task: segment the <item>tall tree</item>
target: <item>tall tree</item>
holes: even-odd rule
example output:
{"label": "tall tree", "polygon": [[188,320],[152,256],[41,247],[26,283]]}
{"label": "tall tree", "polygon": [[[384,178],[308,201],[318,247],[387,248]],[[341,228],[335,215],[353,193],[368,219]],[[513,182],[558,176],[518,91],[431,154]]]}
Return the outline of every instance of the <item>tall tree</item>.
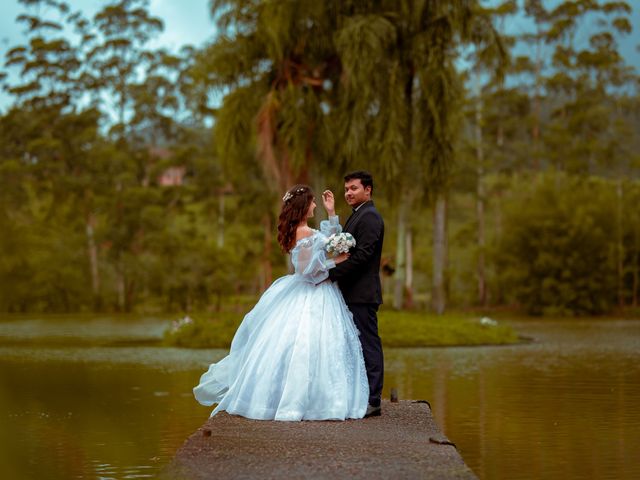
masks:
{"label": "tall tree", "polygon": [[[486,98],[493,92],[501,92],[503,88],[504,67],[506,62],[507,53],[503,43],[507,38],[504,33],[498,38],[496,24],[503,23],[505,17],[516,12],[517,7],[514,1],[506,1],[494,7],[484,9],[483,22],[478,22],[474,34],[478,38],[468,57],[471,63],[472,103],[474,104],[472,116],[473,130],[473,149],[475,153],[476,191],[477,251],[477,268],[476,272],[478,299],[478,305],[486,306],[488,300],[486,270],[486,258],[485,210],[486,198],[485,173],[488,169],[486,150],[487,143],[483,130],[486,126],[484,122]],[[496,143],[502,142],[501,131],[503,127],[499,124],[498,135],[495,139]],[[498,115],[495,119],[498,123],[502,120]]]}
{"label": "tall tree", "polygon": [[519,71],[525,71],[533,77],[533,94],[531,100],[533,106],[532,110],[531,137],[533,143],[533,147],[531,153],[531,167],[535,170],[540,170],[540,154],[541,107],[542,93],[542,84],[544,64],[544,57],[543,50],[547,33],[545,29],[545,23],[548,18],[548,12],[545,8],[541,0],[525,0],[524,9],[526,14],[533,19],[535,27],[534,32],[526,32],[522,34],[522,38],[528,45],[533,47],[534,52],[533,59],[523,56],[519,58]]}
{"label": "tall tree", "polygon": [[264,283],[270,283],[272,233],[275,213],[274,202],[293,183],[320,176],[321,172],[340,163],[332,150],[334,132],[328,126],[328,112],[331,108],[333,91],[339,80],[339,65],[333,48],[332,33],[336,22],[337,6],[332,3],[306,1],[298,2],[261,2],[251,3],[219,0],[212,2],[212,11],[221,34],[200,57],[198,77],[207,85],[225,94],[224,102],[216,114],[216,132],[218,155],[224,160],[229,176],[233,170],[249,173],[252,156],[258,159],[269,200],[260,202],[263,207],[264,243]]}
{"label": "tall tree", "polygon": [[[233,90],[225,99],[218,116],[217,130],[224,132],[221,156],[234,157],[239,151],[237,141],[246,143],[248,123],[255,119],[256,150],[274,189],[284,190],[296,174],[301,178],[314,167],[317,174],[320,170],[313,158],[324,159],[325,169],[345,165],[362,165],[379,173],[378,178],[391,187],[399,205],[397,291],[402,293],[406,279],[405,252],[410,207],[417,190],[413,182],[428,182],[436,192],[443,183],[452,157],[452,128],[460,87],[454,63],[456,48],[461,42],[471,41],[470,31],[474,23],[483,13],[474,1],[425,3],[416,1],[371,3],[367,1],[271,3],[249,4],[236,1],[219,1],[212,4],[223,34],[212,46],[206,60],[212,86]],[[436,310],[444,309],[444,283],[438,282],[435,288],[440,299]],[[445,235],[443,228],[438,228],[439,235]]]}
{"label": "tall tree", "polygon": [[150,58],[144,47],[153,37],[162,31],[163,23],[159,18],[151,16],[148,10],[149,0],[118,0],[104,6],[94,17],[93,22],[96,31],[91,39],[91,48],[86,55],[92,70],[89,81],[94,97],[104,102],[106,98],[113,98],[116,117],[114,127],[121,137],[126,133],[132,98],[131,88],[137,81],[141,74],[140,69]]}
{"label": "tall tree", "polygon": [[[25,13],[19,14],[16,21],[26,25],[27,44],[13,47],[6,54],[5,67],[20,68],[18,83],[4,85],[9,94],[14,95],[24,108],[50,108],[69,109],[82,93],[78,86],[81,62],[80,45],[72,43],[64,34],[65,29],[74,23],[74,18],[70,13],[70,7],[65,2],[38,0],[21,0],[27,9]],[[39,14],[45,5],[53,8],[47,9],[48,17]]]}
{"label": "tall tree", "polygon": [[[606,164],[602,149],[601,133],[607,130],[603,107],[607,108],[607,91],[620,85],[624,78],[625,66],[617,48],[616,35],[630,33],[631,26],[628,17],[632,9],[627,2],[595,2],[588,0],[562,2],[549,12],[546,41],[553,46],[552,73],[546,81],[546,87],[553,104],[552,119],[544,139],[551,162],[557,168],[576,173],[597,173],[599,165]],[[578,33],[588,20],[598,22],[590,29],[587,46],[577,40]]]}
{"label": "tall tree", "polygon": [[117,152],[112,158],[112,162],[118,173],[111,177],[113,193],[108,210],[113,217],[109,222],[112,228],[105,234],[109,241],[109,255],[115,266],[115,281],[119,310],[129,310],[136,283],[134,279],[136,253],[142,233],[140,219],[134,212],[140,213],[138,203],[153,193],[139,191],[146,186],[149,159],[148,142],[135,138],[132,131],[134,119],[141,123],[142,104],[135,104],[135,96],[141,97],[140,78],[144,76],[144,70],[153,60],[154,56],[146,48],[147,43],[164,28],[162,21],[148,13],[148,0],[117,0],[106,5],[94,16],[92,36],[87,38],[88,49],[87,58],[90,69],[85,79],[94,101],[104,103],[107,98],[113,99],[112,108],[104,109],[107,114],[115,113],[115,119],[111,123],[111,133],[116,141]]}
{"label": "tall tree", "polygon": [[[42,172],[43,180],[55,170],[63,177],[55,185],[57,202],[62,204],[67,197],[75,198],[83,210],[77,213],[84,219],[88,260],[95,308],[100,306],[100,282],[95,231],[96,218],[93,209],[94,187],[90,182],[92,172],[95,168],[87,154],[98,140],[99,113],[94,109],[79,109],[84,91],[84,77],[87,72],[83,62],[86,21],[80,12],[72,12],[66,3],[54,1],[22,1],[28,12],[19,15],[17,20],[28,25],[27,35],[28,44],[14,47],[7,54],[6,67],[21,68],[19,83],[7,85],[7,91],[15,96],[19,107],[29,113],[42,127],[40,148],[25,146],[25,152],[35,159],[36,171]],[[71,29],[82,35],[69,35]]]}

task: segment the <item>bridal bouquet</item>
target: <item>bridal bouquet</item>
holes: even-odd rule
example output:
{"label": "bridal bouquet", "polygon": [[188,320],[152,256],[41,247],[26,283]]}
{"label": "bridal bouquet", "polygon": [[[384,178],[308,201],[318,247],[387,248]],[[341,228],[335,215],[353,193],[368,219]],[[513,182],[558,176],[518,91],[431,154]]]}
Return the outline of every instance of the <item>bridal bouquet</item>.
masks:
{"label": "bridal bouquet", "polygon": [[327,244],[325,248],[328,253],[334,256],[344,253],[348,252],[350,248],[354,247],[356,244],[355,238],[351,234],[346,232],[343,232],[338,234],[332,234],[328,239]]}

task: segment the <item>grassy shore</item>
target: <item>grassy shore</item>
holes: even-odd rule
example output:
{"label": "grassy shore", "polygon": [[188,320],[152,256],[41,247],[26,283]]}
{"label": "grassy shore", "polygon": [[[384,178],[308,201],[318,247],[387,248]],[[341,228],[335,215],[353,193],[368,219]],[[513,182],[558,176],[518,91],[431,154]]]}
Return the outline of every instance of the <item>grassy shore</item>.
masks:
{"label": "grassy shore", "polygon": [[[460,346],[469,345],[501,345],[518,343],[520,340],[514,331],[508,324],[467,314],[449,314],[438,316],[429,313],[387,310],[382,310],[379,314],[379,330],[384,347]],[[164,340],[165,345],[193,348],[229,348],[234,334],[243,317],[242,314],[227,312],[219,314],[195,315],[193,319],[174,322],[165,333]]]}
{"label": "grassy shore", "polygon": [[518,343],[520,340],[514,330],[507,324],[479,316],[475,317],[468,314],[462,314],[450,313],[440,316],[429,313],[419,312],[384,310],[379,313],[379,332],[385,347],[455,346],[460,345],[501,345]]}

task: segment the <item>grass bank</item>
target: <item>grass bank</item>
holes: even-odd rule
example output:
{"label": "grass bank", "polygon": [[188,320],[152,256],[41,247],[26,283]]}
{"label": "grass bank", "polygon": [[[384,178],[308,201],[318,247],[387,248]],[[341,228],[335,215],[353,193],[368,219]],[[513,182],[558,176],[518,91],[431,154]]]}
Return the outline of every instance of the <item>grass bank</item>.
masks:
{"label": "grass bank", "polygon": [[[439,316],[423,312],[395,311],[383,309],[379,314],[379,330],[384,347],[460,346],[469,345],[501,345],[518,343],[519,339],[514,330],[506,323],[467,314],[448,314]],[[216,314],[196,315],[191,319],[176,320],[165,332],[164,345],[192,348],[229,348],[234,334],[243,317],[242,314],[230,312]]]}
{"label": "grass bank", "polygon": [[496,321],[486,317],[474,316],[467,314],[448,313],[440,316],[426,312],[382,310],[379,314],[379,331],[384,346],[389,347],[459,346],[472,345],[501,345],[518,343],[520,339],[511,326],[506,323]]}

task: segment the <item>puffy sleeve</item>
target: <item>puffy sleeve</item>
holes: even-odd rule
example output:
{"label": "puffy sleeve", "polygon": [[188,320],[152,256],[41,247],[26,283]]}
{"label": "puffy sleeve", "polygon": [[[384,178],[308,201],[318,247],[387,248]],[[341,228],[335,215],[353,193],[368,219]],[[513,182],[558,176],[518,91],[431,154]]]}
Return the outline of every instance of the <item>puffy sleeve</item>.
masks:
{"label": "puffy sleeve", "polygon": [[338,234],[342,232],[342,227],[339,222],[339,217],[336,215],[330,217],[326,220],[321,221],[320,226],[320,230],[323,235],[327,237],[333,234]]}
{"label": "puffy sleeve", "polygon": [[328,278],[329,274],[329,269],[335,267],[335,263],[332,259],[328,258],[325,250],[326,242],[326,236],[320,232],[301,240],[297,244],[291,252],[291,260],[294,267],[295,274],[301,276],[303,280],[307,281],[314,284],[318,284]]}

